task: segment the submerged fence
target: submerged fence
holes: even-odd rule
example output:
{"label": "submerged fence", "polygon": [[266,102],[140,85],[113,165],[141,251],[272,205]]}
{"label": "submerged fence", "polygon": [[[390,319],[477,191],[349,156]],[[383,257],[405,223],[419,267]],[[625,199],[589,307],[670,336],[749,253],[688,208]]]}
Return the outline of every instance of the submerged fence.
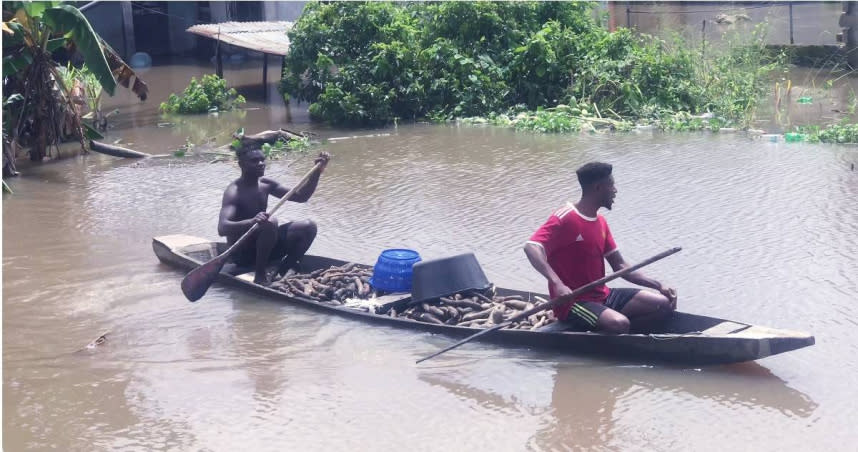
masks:
{"label": "submerged fence", "polygon": [[750,27],[762,23],[767,23],[767,44],[778,45],[838,45],[838,34],[843,31],[838,22],[847,2],[749,2],[745,3],[727,2],[694,3],[678,2],[613,2],[613,18],[615,26],[624,26],[645,33],[662,36],[678,30],[692,39],[704,39],[709,42],[718,41],[724,32],[737,27]]}

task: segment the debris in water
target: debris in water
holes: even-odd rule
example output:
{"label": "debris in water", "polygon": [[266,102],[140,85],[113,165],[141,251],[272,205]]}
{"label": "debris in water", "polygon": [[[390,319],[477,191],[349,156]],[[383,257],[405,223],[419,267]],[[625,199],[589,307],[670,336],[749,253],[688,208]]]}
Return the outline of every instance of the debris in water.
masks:
{"label": "debris in water", "polygon": [[110,331],[106,331],[89,343],[85,348],[88,349],[93,349],[98,346],[102,344],[107,341],[107,336]]}
{"label": "debris in water", "polygon": [[386,137],[392,135],[389,133],[381,133],[377,134],[372,134],[366,135],[337,137],[327,139],[330,142],[334,142],[342,140],[362,138],[381,137]]}

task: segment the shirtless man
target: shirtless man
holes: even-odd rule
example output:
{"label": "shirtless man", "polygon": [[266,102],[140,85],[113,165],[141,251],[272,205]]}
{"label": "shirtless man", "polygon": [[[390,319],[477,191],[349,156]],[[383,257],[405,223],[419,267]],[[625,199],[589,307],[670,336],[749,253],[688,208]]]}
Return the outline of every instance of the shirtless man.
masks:
{"label": "shirtless man", "polygon": [[[295,271],[298,263],[312,244],[317,232],[316,223],[310,220],[292,221],[278,225],[277,219],[266,214],[269,195],[282,198],[290,189],[264,176],[265,168],[265,156],[260,149],[246,150],[237,151],[238,162],[242,175],[230,184],[224,192],[218,225],[218,234],[227,238],[229,245],[234,243],[255,224],[260,224],[250,239],[235,252],[233,260],[237,265],[245,267],[254,266],[255,270],[254,283],[268,285],[272,280],[266,272],[266,267],[271,260],[279,260],[275,274],[281,275],[291,271]],[[321,163],[320,167],[313,173],[306,184],[290,197],[290,201],[304,203],[311,197],[330,158],[328,152],[322,152],[313,163]]]}
{"label": "shirtless man", "polygon": [[[597,213],[603,207],[610,210],[617,192],[612,174],[612,165],[594,161],[583,166],[576,171],[582,194],[578,203],[570,203],[556,210],[525,244],[525,252],[533,267],[548,280],[550,297],[555,298],[569,293],[576,288],[604,277],[605,273],[604,260],[616,271],[628,266],[619,251],[604,217]],[[676,307],[676,291],[636,270],[623,277],[627,281],[649,288],[653,291],[630,288],[611,289],[603,284],[579,296],[572,302],[554,307],[555,318],[570,326],[619,334],[650,331],[673,313]]]}

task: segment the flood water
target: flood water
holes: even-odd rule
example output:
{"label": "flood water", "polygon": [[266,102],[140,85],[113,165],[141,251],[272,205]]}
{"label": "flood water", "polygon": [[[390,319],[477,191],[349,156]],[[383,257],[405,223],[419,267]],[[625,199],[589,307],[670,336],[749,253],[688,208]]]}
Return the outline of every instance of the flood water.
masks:
{"label": "flood water", "polygon": [[[143,74],[152,89],[149,102],[139,104],[123,91],[108,102],[119,110],[107,139],[147,153],[168,154],[186,141],[212,137],[218,146],[239,126],[251,133],[280,126],[317,132],[317,139],[382,133],[389,135],[324,142],[312,149],[334,155],[314,197],[306,205],[287,205],[278,218],[314,218],[320,231],[311,253],[372,264],[383,248],[416,248],[425,260],[472,250],[492,282],[504,287],[545,292],[545,283],[526,261],[521,245],[556,207],[579,196],[573,169],[596,159],[613,163],[619,192],[613,211],[604,213],[627,260],[634,263],[677,245],[684,251],[649,267],[646,272],[678,288],[681,310],[768,326],[813,332],[817,345],[752,363],[701,368],[651,365],[473,343],[417,366],[414,361],[451,343],[450,338],[365,324],[214,286],[199,303],[188,303],[178,287],[184,273],[160,264],[151,250],[151,237],[179,233],[215,238],[221,192],[238,171],[233,162],[210,163],[212,155],[130,161],[94,154],[23,169],[25,176],[9,181],[14,195],[3,195],[3,450],[124,451],[349,450],[854,450],[858,330],[855,304],[858,291],[858,170],[858,152],[853,147],[762,142],[743,135],[692,134],[534,135],[487,127],[419,124],[360,131],[331,129],[308,123],[304,106],[292,108],[290,124],[281,101],[261,102],[258,66],[227,67],[226,77],[250,97],[248,112],[172,120],[158,117],[156,103],[186,86],[189,76],[210,70],[199,66],[156,67]],[[310,168],[312,159],[271,161],[267,174],[290,185]],[[107,330],[109,340],[92,350],[84,346]]]}

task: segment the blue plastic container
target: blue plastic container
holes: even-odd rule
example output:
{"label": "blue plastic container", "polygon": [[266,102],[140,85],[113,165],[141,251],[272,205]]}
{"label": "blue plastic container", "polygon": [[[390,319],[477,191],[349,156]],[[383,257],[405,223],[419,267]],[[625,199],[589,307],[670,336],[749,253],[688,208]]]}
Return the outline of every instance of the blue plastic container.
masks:
{"label": "blue plastic container", "polygon": [[383,251],[379,256],[373,270],[373,275],[370,280],[370,283],[373,288],[389,292],[410,292],[412,285],[412,266],[422,260],[416,251],[408,249],[389,249]]}

